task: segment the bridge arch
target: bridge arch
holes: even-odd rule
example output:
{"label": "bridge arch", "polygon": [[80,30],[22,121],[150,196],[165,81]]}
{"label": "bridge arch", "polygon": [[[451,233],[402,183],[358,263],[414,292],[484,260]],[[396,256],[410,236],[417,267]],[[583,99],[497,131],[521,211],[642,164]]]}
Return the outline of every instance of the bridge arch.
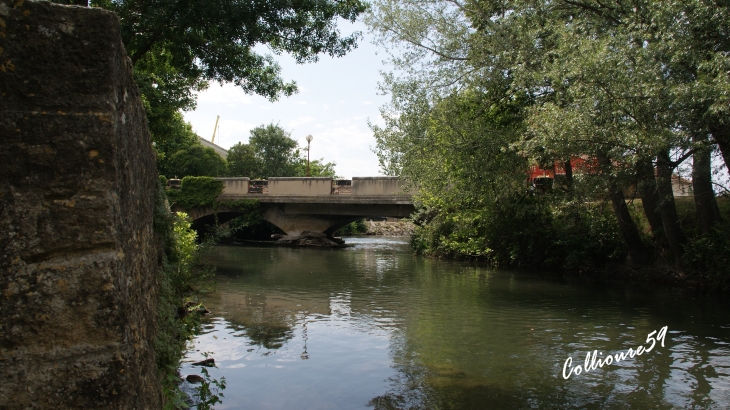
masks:
{"label": "bridge arch", "polygon": [[263,219],[276,226],[290,236],[297,236],[306,231],[323,233],[330,237],[338,230],[354,220],[370,217],[408,217],[415,210],[411,196],[403,194],[400,179],[396,177],[366,177],[354,178],[350,181],[342,181],[329,178],[285,178],[271,178],[267,181],[257,181],[253,186],[249,178],[220,178],[224,186],[223,193],[217,198],[220,202],[217,207],[210,206],[187,209],[177,206],[173,210],[187,212],[193,223],[193,227],[199,229],[215,224],[216,220],[220,225],[244,213],[240,210],[225,204],[229,201],[257,199]]}
{"label": "bridge arch", "polygon": [[[275,226],[288,235],[298,235],[305,231],[321,232],[331,237],[341,228],[352,222],[369,216],[375,217],[380,215],[337,215],[315,214],[287,214],[285,205],[262,204],[261,214],[263,219]],[[192,208],[174,207],[172,211],[185,212],[191,220],[192,228],[199,232],[207,231],[212,226],[225,223],[246,213],[236,208],[220,207],[216,208],[209,206]]]}

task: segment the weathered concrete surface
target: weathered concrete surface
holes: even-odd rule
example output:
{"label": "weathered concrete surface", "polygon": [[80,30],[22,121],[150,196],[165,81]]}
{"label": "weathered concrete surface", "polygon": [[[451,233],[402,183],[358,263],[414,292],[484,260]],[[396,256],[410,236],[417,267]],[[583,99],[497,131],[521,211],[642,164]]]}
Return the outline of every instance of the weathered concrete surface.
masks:
{"label": "weathered concrete surface", "polygon": [[97,9],[59,6],[44,2],[0,0],[0,273],[0,409],[53,408],[153,409],[162,406],[153,350],[156,321],[158,251],[152,227],[156,171],[146,121],[119,32],[119,20],[114,14]]}
{"label": "weathered concrete surface", "polygon": [[249,187],[250,179],[246,177],[230,177],[228,178],[215,178],[222,182],[224,187],[223,195],[249,195]]}
{"label": "weathered concrete surface", "polygon": [[268,194],[272,196],[277,195],[313,196],[330,195],[332,190],[332,178],[320,177],[272,177],[268,179]]}
{"label": "weathered concrete surface", "polygon": [[399,177],[393,177],[384,176],[380,177],[352,177],[352,196],[377,196],[404,195],[401,191],[401,182]]}

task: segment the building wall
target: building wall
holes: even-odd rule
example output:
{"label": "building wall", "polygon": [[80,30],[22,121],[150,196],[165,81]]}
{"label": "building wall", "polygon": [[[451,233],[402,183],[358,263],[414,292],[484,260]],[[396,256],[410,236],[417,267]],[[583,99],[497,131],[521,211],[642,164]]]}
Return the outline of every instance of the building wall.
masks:
{"label": "building wall", "polygon": [[211,142],[201,137],[198,137],[200,142],[203,146],[207,148],[211,148],[220,156],[224,159],[227,159],[228,151],[218,145]]}

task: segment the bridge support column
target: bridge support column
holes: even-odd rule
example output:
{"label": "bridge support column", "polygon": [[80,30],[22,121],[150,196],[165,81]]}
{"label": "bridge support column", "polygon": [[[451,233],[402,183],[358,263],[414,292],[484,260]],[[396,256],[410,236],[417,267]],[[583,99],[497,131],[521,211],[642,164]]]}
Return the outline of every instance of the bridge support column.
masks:
{"label": "bridge support column", "polygon": [[262,215],[264,219],[282,229],[287,235],[292,236],[301,235],[303,231],[308,231],[324,233],[329,237],[333,236],[335,232],[349,223],[362,218],[362,216],[322,214],[311,214],[287,213],[284,205],[269,206],[263,211]]}

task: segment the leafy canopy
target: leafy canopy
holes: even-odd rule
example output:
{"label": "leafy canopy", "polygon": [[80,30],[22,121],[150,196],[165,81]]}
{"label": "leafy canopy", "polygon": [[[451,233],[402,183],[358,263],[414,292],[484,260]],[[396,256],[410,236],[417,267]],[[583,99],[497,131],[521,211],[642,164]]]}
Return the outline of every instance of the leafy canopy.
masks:
{"label": "leafy canopy", "polygon": [[[306,175],[306,155],[299,149],[296,141],[291,138],[289,133],[277,124],[262,125],[251,130],[248,144],[239,143],[230,148],[228,156],[229,176],[246,176],[252,178],[285,177],[297,176],[302,177]],[[323,159],[310,161],[310,176],[335,177],[334,169],[335,163],[324,163]]]}
{"label": "leafy canopy", "polygon": [[281,95],[289,96],[297,90],[295,82],[285,82],[281,77],[280,68],[270,55],[263,55],[258,51],[263,44],[276,54],[289,53],[300,63],[317,61],[321,53],[338,58],[356,47],[359,31],[343,37],[337,28],[338,20],[343,19],[352,22],[366,9],[366,3],[359,0],[256,0],[245,2],[233,0],[92,0],[92,6],[108,9],[118,14],[121,20],[122,39],[135,68],[135,78],[143,96],[154,141],[165,139],[164,124],[175,111],[195,108],[195,92],[206,88],[209,82],[234,83],[248,93],[255,93],[275,100]]}

